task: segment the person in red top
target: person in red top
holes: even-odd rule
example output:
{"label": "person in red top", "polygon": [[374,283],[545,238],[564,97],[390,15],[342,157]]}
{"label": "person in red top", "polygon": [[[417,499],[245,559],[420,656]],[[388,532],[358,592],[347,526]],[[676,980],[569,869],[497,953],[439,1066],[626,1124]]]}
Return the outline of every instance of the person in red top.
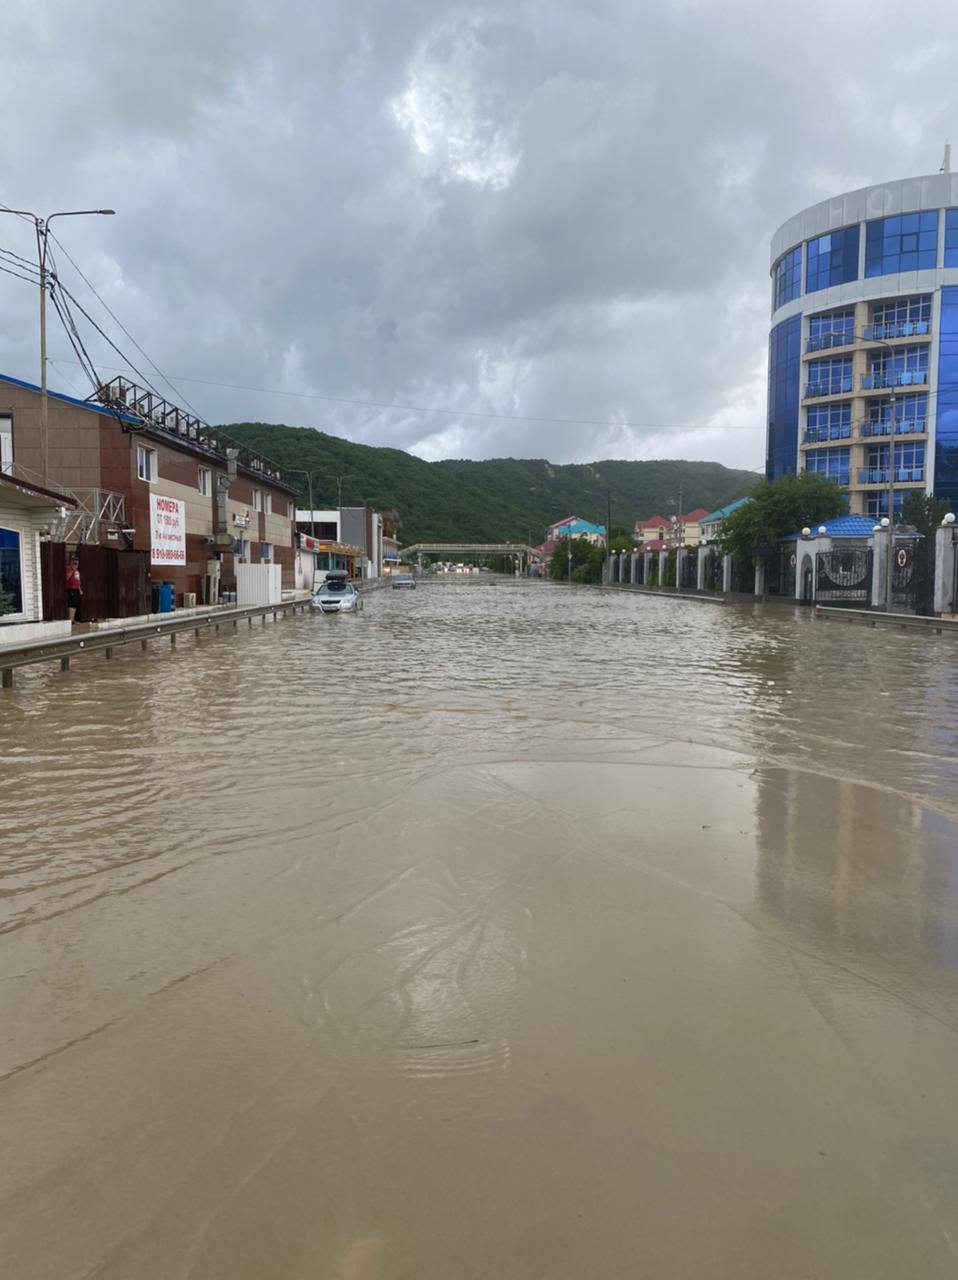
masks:
{"label": "person in red top", "polygon": [[68,620],[73,623],[81,603],[82,590],[78,562],[76,555],[71,555],[66,566],[66,595],[68,611]]}

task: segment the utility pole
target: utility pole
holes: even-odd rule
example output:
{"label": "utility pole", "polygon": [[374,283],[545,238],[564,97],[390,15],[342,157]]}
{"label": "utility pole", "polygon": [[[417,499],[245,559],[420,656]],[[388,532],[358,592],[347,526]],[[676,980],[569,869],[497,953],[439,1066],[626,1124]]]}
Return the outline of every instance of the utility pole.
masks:
{"label": "utility pole", "polygon": [[4,209],[0,211],[32,220],[36,234],[40,296],[39,300],[40,394],[40,444],[42,483],[47,486],[49,479],[48,398],[47,393],[46,317],[47,268],[49,225],[55,217],[98,215],[114,215],[116,210],[108,209],[65,211],[53,213],[44,219],[32,212],[23,210]]}
{"label": "utility pole", "polygon": [[606,535],[606,585],[611,586],[612,582],[611,551],[611,543],[612,539],[611,532],[611,514],[612,510],[611,505],[611,490],[607,488],[607,512]]}

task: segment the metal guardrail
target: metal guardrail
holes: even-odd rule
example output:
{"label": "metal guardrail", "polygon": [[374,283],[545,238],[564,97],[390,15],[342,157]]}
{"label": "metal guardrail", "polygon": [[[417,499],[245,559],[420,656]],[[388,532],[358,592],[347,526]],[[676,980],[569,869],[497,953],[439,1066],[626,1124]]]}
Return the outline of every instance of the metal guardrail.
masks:
{"label": "metal guardrail", "polygon": [[260,617],[264,624],[271,613],[275,621],[280,614],[309,609],[309,600],[290,600],[271,605],[203,611],[162,622],[151,622],[87,632],[80,635],[35,641],[19,646],[0,647],[0,688],[12,688],[14,672],[17,668],[58,660],[62,671],[69,671],[72,658],[102,651],[107,659],[112,657],[114,649],[138,642],[145,651],[151,639],[169,637],[171,646],[175,646],[177,635],[192,631],[198,636],[205,631],[219,631],[222,626],[231,625],[235,628],[245,618],[252,627],[254,618]]}
{"label": "metal guardrail", "polygon": [[937,616],[927,616],[889,613],[883,611],[825,607],[816,605],[814,610],[816,618],[821,620],[842,621],[871,627],[890,626],[905,630],[931,631],[938,635],[949,634],[958,637],[958,621]]}

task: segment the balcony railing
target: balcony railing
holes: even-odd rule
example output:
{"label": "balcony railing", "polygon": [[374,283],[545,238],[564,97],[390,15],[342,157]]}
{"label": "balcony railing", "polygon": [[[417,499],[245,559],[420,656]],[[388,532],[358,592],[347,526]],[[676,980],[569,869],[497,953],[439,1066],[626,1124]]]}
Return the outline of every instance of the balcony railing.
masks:
{"label": "balcony railing", "polygon": [[[891,423],[887,421],[873,421],[869,420],[859,423],[859,434],[865,438],[888,436],[891,434]],[[927,424],[925,419],[921,418],[913,419],[899,419],[895,424],[894,435],[901,435],[922,434],[927,432]]]}
{"label": "balcony railing", "polygon": [[809,337],[806,342],[805,352],[814,352],[852,344],[855,340],[854,332],[833,331]]}
{"label": "balcony railing", "polygon": [[903,386],[922,385],[927,384],[928,378],[928,370],[896,370],[892,371],[875,371],[869,374],[862,375],[861,382],[862,389],[869,390]]}
{"label": "balcony railing", "polygon": [[[880,467],[861,468],[858,473],[858,481],[859,485],[874,484],[882,484],[887,485],[889,481],[889,470],[887,465]],[[924,466],[916,467],[895,467],[895,483],[911,483],[924,482]]]}
{"label": "balcony railing", "polygon": [[852,375],[848,375],[824,381],[814,382],[805,385],[803,399],[850,393],[852,389]]}
{"label": "balcony railing", "polygon": [[819,444],[852,439],[852,428],[850,422],[826,427],[810,427],[805,430],[803,438],[803,444]]}
{"label": "balcony railing", "polygon": [[900,321],[886,322],[869,325],[864,328],[864,339],[869,340],[875,340],[882,341],[891,339],[930,335],[930,323],[927,319],[917,321]]}

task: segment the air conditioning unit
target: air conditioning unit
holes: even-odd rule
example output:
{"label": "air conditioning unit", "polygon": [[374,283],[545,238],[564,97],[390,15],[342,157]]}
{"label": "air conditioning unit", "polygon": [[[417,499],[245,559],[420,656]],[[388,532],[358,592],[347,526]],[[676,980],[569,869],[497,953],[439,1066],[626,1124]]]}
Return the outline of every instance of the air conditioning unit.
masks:
{"label": "air conditioning unit", "polygon": [[182,608],[195,608],[197,605],[197,593],[193,592],[184,592],[182,597],[183,601]]}

